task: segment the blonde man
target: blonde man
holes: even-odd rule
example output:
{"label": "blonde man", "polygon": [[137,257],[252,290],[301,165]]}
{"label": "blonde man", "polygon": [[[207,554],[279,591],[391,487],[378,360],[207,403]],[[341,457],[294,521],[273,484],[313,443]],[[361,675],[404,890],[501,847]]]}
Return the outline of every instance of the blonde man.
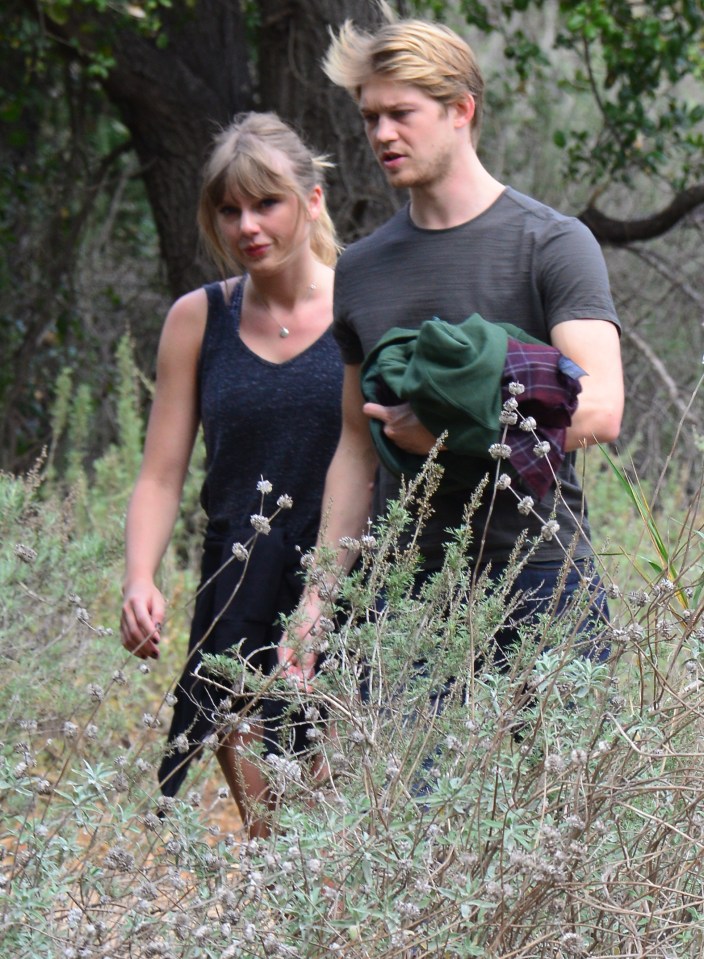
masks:
{"label": "blonde man", "polygon": [[[490,511],[488,501],[473,519],[476,563],[490,563],[495,574],[500,572],[521,533],[537,539],[548,522],[559,524],[559,534],[544,540],[531,556],[517,588],[537,590],[535,605],[522,608],[520,615],[532,615],[551,596],[568,549],[575,562],[561,600],[564,605],[585,576],[591,576],[589,533],[572,455],[580,446],[615,440],[619,433],[624,399],[620,349],[620,329],[600,248],[586,226],[499,182],[484,166],[477,154],[485,86],[473,52],[461,37],[443,26],[419,20],[397,20],[366,34],[347,21],[331,44],[324,67],[331,81],[347,89],[358,105],[369,144],[392,186],[409,190],[409,203],[370,236],[350,246],[336,266],[333,328],[345,362],[342,435],[327,475],[323,507],[330,510],[326,534],[329,545],[360,534],[370,516],[377,516],[398,490],[398,478],[382,467],[377,476],[378,458],[368,422],[378,420],[385,438],[407,453],[426,455],[437,437],[420,423],[408,404],[389,406],[364,401],[360,386],[361,365],[382,336],[393,327],[416,329],[435,316],[456,325],[475,312],[492,324],[510,323],[556,349],[584,370],[578,404],[564,438],[564,459],[558,473],[559,497],[554,489],[527,512],[519,511],[512,490],[498,490]],[[434,513],[424,530],[420,546],[427,572],[441,566],[448,528],[459,526],[472,489],[435,494]],[[291,676],[310,677],[313,657],[302,643],[281,648]],[[314,591],[307,596],[306,620],[314,623],[321,606]],[[486,382],[466,381],[467,398],[487,387]],[[595,618],[605,614],[602,592],[596,597]],[[499,641],[508,646],[518,635],[509,628]]]}

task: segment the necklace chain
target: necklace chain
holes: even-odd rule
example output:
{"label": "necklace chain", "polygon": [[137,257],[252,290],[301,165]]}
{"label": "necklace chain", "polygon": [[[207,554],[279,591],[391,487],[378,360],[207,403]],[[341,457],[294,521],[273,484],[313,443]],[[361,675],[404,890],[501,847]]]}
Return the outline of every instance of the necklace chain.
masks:
{"label": "necklace chain", "polygon": [[[280,338],[285,338],[289,336],[290,330],[275,317],[265,302],[252,286],[252,292],[257,301],[264,310],[279,327],[279,332],[278,334]],[[317,283],[311,282],[307,288],[307,292],[312,292],[317,289]]]}

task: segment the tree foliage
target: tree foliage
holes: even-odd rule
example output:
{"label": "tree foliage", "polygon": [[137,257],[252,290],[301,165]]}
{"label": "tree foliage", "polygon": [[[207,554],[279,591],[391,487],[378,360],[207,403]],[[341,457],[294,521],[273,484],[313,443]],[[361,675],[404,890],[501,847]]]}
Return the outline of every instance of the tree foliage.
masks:
{"label": "tree foliage", "polygon": [[[606,4],[601,0],[491,0],[459,0],[457,7],[439,0],[430,4],[437,18],[446,18],[453,9],[479,30],[502,37],[503,50],[514,75],[513,89],[519,97],[530,78],[554,76],[566,96],[588,101],[594,108],[583,122],[578,110],[567,126],[557,127],[552,134],[555,145],[564,153],[564,178],[586,182],[594,189],[581,217],[601,242],[616,244],[659,237],[704,201],[704,8],[698,0],[619,0]],[[635,189],[642,187],[643,176],[653,179],[668,198],[662,208],[629,221],[614,211],[608,214],[595,208],[598,198],[616,183]],[[552,28],[537,35],[530,13],[536,10],[553,13]],[[412,4],[419,13],[429,6],[421,0]]]}

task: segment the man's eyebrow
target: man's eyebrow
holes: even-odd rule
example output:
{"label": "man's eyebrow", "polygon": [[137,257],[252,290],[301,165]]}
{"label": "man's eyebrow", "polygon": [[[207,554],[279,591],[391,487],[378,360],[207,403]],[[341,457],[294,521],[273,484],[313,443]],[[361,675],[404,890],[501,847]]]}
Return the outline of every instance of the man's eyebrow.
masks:
{"label": "man's eyebrow", "polygon": [[394,111],[402,109],[409,109],[414,105],[410,102],[401,101],[389,104],[384,104],[380,106],[374,104],[359,106],[360,113],[394,112]]}

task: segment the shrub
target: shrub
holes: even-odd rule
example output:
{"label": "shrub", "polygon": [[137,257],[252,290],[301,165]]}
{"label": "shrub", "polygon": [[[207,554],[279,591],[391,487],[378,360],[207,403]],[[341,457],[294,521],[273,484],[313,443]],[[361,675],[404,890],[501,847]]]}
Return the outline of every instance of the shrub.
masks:
{"label": "shrub", "polygon": [[[209,661],[213,682],[247,688],[253,716],[262,694],[279,696],[290,706],[292,724],[305,712],[309,754],[256,755],[279,798],[270,840],[247,840],[206,753],[175,801],[158,797],[154,774],[186,630],[193,571],[172,569],[169,631],[176,642],[155,670],[125,653],[111,631],[117,620],[122,530],[121,513],[103,509],[100,527],[90,526],[104,484],[50,482],[40,468],[25,477],[0,476],[1,726],[0,954],[14,957],[219,959],[281,957],[369,959],[404,957],[560,959],[576,956],[698,957],[702,951],[704,817],[701,813],[704,631],[700,614],[701,535],[694,511],[681,521],[677,542],[661,533],[652,511],[638,511],[656,551],[636,566],[640,584],[623,588],[604,570],[615,615],[604,635],[611,653],[605,662],[583,656],[578,630],[585,603],[558,618],[550,611],[526,625],[505,669],[494,664],[495,637],[511,610],[507,598],[518,560],[498,584],[476,575],[466,562],[468,526],[453,532],[443,568],[417,592],[412,585],[419,561],[413,540],[401,547],[400,534],[411,529],[411,501],[425,509],[436,476],[432,467],[360,542],[362,564],[330,590],[330,612],[315,637],[326,659],[307,694],[279,678],[251,676],[234,655]],[[332,576],[329,556],[303,562],[310,576]]]}

